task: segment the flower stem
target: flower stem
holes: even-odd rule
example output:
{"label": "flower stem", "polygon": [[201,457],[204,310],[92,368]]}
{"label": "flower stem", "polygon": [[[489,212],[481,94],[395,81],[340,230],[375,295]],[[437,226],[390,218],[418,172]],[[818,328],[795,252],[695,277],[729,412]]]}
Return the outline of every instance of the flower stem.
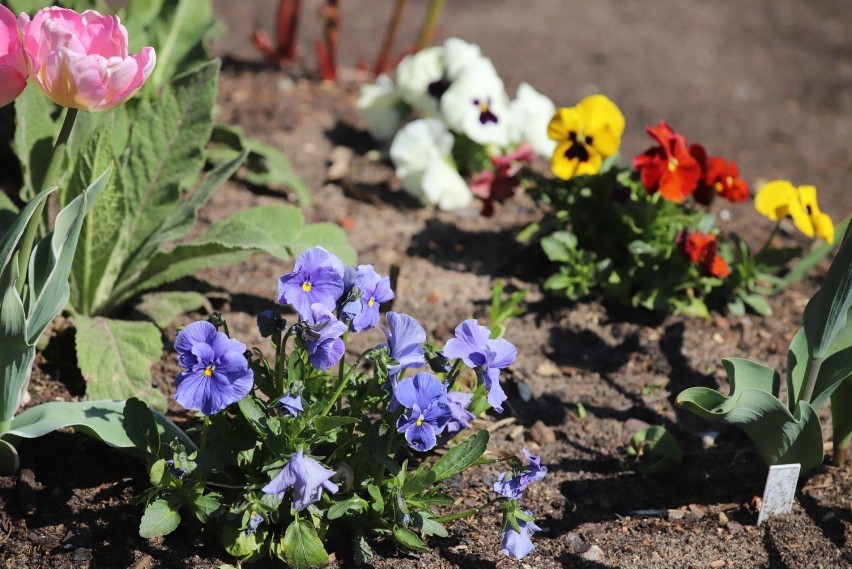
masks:
{"label": "flower stem", "polygon": [[434,522],[443,523],[458,520],[478,515],[481,511],[500,500],[500,498],[495,498],[482,505],[465,511],[453,514],[449,514],[444,516],[439,516],[431,518]]}
{"label": "flower stem", "polygon": [[[26,271],[36,235],[43,224],[45,229],[49,226],[48,214],[45,210],[46,198],[37,207],[31,219],[42,221],[34,223],[30,222],[22,239],[18,257],[19,277],[16,288],[19,295],[22,295],[26,277]],[[78,113],[77,109],[68,108],[58,137],[54,145],[53,152],[44,180],[44,188],[50,187],[58,177],[64,157],[64,151]]]}
{"label": "flower stem", "polygon": [[754,258],[757,258],[767,251],[772,242],[779,231],[781,222],[782,221],[778,220],[767,238],[765,242],[762,246],[754,256]]}
{"label": "flower stem", "polygon": [[428,13],[420,34],[417,47],[418,51],[427,48],[435,34],[437,25],[444,7],[446,0],[432,0],[429,9]]}
{"label": "flower stem", "polygon": [[332,397],[321,414],[319,416],[325,416],[330,412],[334,405],[340,397],[347,384],[350,377],[361,361],[372,349],[371,349],[361,353],[345,375],[344,375],[343,370],[344,368],[342,359],[339,369],[338,378],[336,382],[336,388]]}

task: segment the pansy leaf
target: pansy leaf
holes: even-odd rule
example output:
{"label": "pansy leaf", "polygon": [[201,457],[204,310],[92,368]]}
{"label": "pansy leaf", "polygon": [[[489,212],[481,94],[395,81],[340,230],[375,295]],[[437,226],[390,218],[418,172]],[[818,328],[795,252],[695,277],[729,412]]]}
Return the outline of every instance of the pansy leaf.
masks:
{"label": "pansy leaf", "polygon": [[288,526],[282,541],[285,558],[289,565],[298,569],[304,569],[328,565],[329,559],[322,542],[319,538],[314,527],[310,522],[297,518]]}
{"label": "pansy leaf", "polygon": [[139,533],[140,537],[149,538],[164,536],[169,534],[177,528],[181,519],[180,515],[166,500],[160,499],[151,503],[147,506],[140,522]]}

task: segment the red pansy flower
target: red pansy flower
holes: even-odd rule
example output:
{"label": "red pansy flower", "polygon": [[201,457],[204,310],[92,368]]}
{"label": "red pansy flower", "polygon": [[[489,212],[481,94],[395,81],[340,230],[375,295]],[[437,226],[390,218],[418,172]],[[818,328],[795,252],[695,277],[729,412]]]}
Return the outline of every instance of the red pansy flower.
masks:
{"label": "red pansy flower", "polygon": [[658,146],[652,147],[634,158],[633,167],[640,173],[642,181],[649,193],[660,192],[664,199],[680,203],[695,191],[702,176],[701,165],[690,153],[684,137],[676,132],[666,123],[661,121],[656,128],[647,126],[646,132],[658,142]]}
{"label": "red pansy flower", "polygon": [[703,274],[723,279],[731,274],[731,270],[726,261],[718,253],[718,243],[715,235],[698,232],[684,232],[681,236],[680,240],[682,253],[694,264],[701,265]]}
{"label": "red pansy flower", "polygon": [[738,167],[734,161],[728,162],[719,157],[713,157],[708,159],[705,179],[708,186],[712,188],[717,193],[732,202],[739,202],[746,201],[749,197],[749,188],[746,182],[739,177]]}
{"label": "red pansy flower", "polygon": [[494,170],[484,169],[472,178],[469,185],[472,193],[484,201],[481,214],[486,217],[493,215],[495,202],[502,203],[514,195],[519,183],[517,176],[524,163],[531,163],[535,156],[531,146],[526,142],[522,142],[512,153],[502,156],[492,157],[491,160]]}

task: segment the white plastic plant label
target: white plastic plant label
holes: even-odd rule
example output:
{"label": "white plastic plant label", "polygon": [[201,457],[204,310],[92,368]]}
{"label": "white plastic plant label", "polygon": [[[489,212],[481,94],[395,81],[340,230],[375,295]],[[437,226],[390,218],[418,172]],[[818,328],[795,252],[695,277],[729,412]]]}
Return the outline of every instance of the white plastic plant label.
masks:
{"label": "white plastic plant label", "polygon": [[800,464],[787,464],[785,465],[774,465],[770,467],[763,495],[763,500],[757,523],[758,527],[765,520],[771,517],[787,513],[791,510],[801,466]]}

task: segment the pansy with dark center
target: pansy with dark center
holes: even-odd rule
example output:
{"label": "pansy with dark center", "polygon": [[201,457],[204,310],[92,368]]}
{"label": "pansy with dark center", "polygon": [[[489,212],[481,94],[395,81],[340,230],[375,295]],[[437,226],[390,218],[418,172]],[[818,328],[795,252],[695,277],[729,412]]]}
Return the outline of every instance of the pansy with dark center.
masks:
{"label": "pansy with dark center", "polygon": [[449,358],[460,358],[469,367],[475,370],[482,380],[488,393],[487,398],[489,404],[498,412],[502,412],[502,403],[507,398],[499,383],[499,371],[506,368],[514,362],[517,354],[517,348],[505,339],[491,339],[489,329],[478,324],[475,320],[471,319],[463,322],[455,329],[455,336],[446,343],[443,354]]}
{"label": "pansy with dark center", "polygon": [[479,123],[483,125],[490,123],[498,123],[499,121],[497,116],[491,111],[491,98],[475,98],[471,101],[473,105],[479,109]]}
{"label": "pansy with dark center", "polygon": [[337,302],[343,293],[344,265],[337,257],[321,247],[314,247],[303,252],[297,259],[293,272],[280,276],[278,290],[280,304],[289,304],[293,306],[301,318],[306,320],[310,317],[312,304],[320,303],[330,310],[334,310]]}
{"label": "pansy with dark center", "polygon": [[245,397],[251,391],[254,376],[245,356],[246,347],[243,343],[229,338],[208,322],[202,321],[192,323],[181,330],[176,337],[175,344],[179,363],[186,369],[176,377],[175,400],[185,408],[200,411],[206,415],[212,415]]}
{"label": "pansy with dark center", "polygon": [[422,452],[428,451],[436,445],[437,437],[452,418],[452,414],[447,401],[447,388],[439,379],[431,374],[423,372],[402,380],[394,385],[394,395],[397,402],[408,410],[399,417],[397,424],[397,431],[404,434],[409,446],[415,450]]}

